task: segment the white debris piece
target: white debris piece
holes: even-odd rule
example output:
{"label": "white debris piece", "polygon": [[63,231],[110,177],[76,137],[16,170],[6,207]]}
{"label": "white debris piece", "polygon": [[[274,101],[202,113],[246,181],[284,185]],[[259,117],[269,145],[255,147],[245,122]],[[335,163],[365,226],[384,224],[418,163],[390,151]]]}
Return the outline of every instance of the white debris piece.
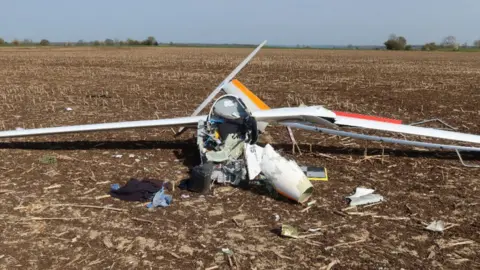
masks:
{"label": "white debris piece", "polygon": [[72,111],[73,109],[69,107],[67,107],[66,106],[65,111]]}
{"label": "white debris piece", "polygon": [[117,158],[121,158],[124,156],[120,154],[115,154],[117,155],[113,155],[112,157]]}
{"label": "white debris piece", "polygon": [[295,161],[286,159],[276,152],[270,144],[267,144],[263,150],[260,166],[261,171],[271,184],[276,191],[284,196],[301,203],[307,201],[311,196],[313,191],[313,187],[309,180]]}
{"label": "white debris piece", "polygon": [[431,223],[424,229],[426,229],[431,231],[440,232],[444,231],[445,227],[444,221],[440,220],[436,220]]}
{"label": "white debris piece", "polygon": [[379,202],[384,200],[383,196],[382,196],[378,194],[374,194],[372,193],[376,190],[362,187],[357,187],[355,193],[352,195],[347,197],[347,198],[350,202],[349,206],[355,206],[374,203]]}
{"label": "white debris piece", "polygon": [[133,154],[129,154],[129,158],[132,158],[136,156]]}
{"label": "white debris piece", "polygon": [[246,159],[249,178],[251,180],[252,180],[261,173],[260,162],[261,164],[263,152],[263,147],[256,145],[245,144],[245,155]]}

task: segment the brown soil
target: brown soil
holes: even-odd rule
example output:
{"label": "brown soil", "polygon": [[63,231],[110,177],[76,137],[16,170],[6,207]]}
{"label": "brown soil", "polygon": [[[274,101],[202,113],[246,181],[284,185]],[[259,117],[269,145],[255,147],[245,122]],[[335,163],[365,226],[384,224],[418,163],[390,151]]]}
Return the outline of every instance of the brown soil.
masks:
{"label": "brown soil", "polygon": [[[464,168],[453,153],[418,149],[295,131],[296,137],[302,148],[302,155],[292,154],[285,128],[270,128],[274,147],[301,164],[326,166],[329,172],[329,182],[314,182],[316,204],[304,212],[305,206],[272,198],[261,190],[217,187],[213,193],[204,197],[177,189],[173,193],[174,200],[170,207],[148,210],[143,203],[124,202],[107,196],[111,183],[124,183],[131,177],[152,177],[163,180],[178,181],[187,177],[188,168],[196,161],[196,147],[192,140],[193,130],[175,139],[170,129],[148,129],[49,136],[3,140],[0,144],[0,214],[1,220],[0,269],[209,269],[370,269],[472,269],[480,267],[480,222],[479,169]],[[66,49],[9,49],[0,50],[1,129],[27,128],[187,116],[251,50],[247,49],[187,49],[181,48],[115,49],[70,48]],[[480,53],[375,52],[264,49],[237,78],[271,106],[324,105],[328,108],[398,118],[409,123],[438,117],[463,132],[480,134]],[[346,211],[345,198],[359,186],[374,188],[387,199],[383,203]],[[308,238],[292,239],[280,237],[277,232],[281,224],[295,225],[302,234],[313,234],[307,229],[320,229]],[[438,218],[453,226],[441,234],[424,230],[425,225]],[[40,161],[46,156],[56,156],[56,163],[46,165]],[[468,162],[480,162],[478,156],[465,156]],[[234,255],[229,257],[222,253],[222,248],[230,248]]]}

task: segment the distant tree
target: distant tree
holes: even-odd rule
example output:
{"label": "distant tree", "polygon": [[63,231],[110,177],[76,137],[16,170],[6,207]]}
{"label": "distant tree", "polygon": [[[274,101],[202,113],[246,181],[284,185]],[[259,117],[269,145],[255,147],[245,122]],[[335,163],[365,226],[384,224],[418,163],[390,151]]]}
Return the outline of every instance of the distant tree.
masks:
{"label": "distant tree", "polygon": [[480,48],[480,38],[479,40],[475,40],[473,43],[473,46],[479,48]]}
{"label": "distant tree", "polygon": [[121,46],[123,46],[127,43],[124,41],[119,41],[118,44]]}
{"label": "distant tree", "polygon": [[5,45],[5,40],[2,38],[0,38],[0,45]]}
{"label": "distant tree", "polygon": [[447,48],[451,48],[455,49],[457,47],[458,49],[458,45],[457,41],[455,37],[450,35],[450,36],[445,37],[441,43],[442,47]]}
{"label": "distant tree", "polygon": [[140,43],[139,41],[129,38],[128,38],[126,42],[127,42],[127,45],[131,46],[135,45],[139,45]]}
{"label": "distant tree", "polygon": [[15,46],[19,46],[20,45],[20,41],[16,39],[15,38],[12,42],[13,45]]}
{"label": "distant tree", "polygon": [[435,42],[432,42],[428,43],[422,46],[422,50],[426,51],[430,51],[437,50],[438,48],[437,44]]}
{"label": "distant tree", "polygon": [[406,45],[405,48],[405,50],[409,51],[412,50],[412,45]]}
{"label": "distant tree", "polygon": [[398,38],[395,34],[391,34],[389,38],[384,44],[387,50],[405,50],[406,44],[407,46],[407,41],[405,37],[402,36],[398,36]]}
{"label": "distant tree", "polygon": [[76,44],[78,46],[82,46],[86,45],[85,41],[83,40],[78,40]]}
{"label": "distant tree", "polygon": [[39,44],[42,46],[47,46],[51,43],[46,39],[42,39]]}
{"label": "distant tree", "polygon": [[24,45],[31,45],[35,43],[30,39],[24,39],[23,42]]}
{"label": "distant tree", "polygon": [[105,44],[105,45],[109,46],[113,46],[115,44],[114,41],[114,40],[107,38],[107,40],[106,38],[104,42]]}
{"label": "distant tree", "polygon": [[93,42],[93,46],[100,46],[101,45],[100,41],[96,40],[94,41]]}
{"label": "distant tree", "polygon": [[154,37],[153,36],[149,36],[146,40],[142,41],[142,45],[152,46],[156,45],[154,46],[158,45],[158,43]]}

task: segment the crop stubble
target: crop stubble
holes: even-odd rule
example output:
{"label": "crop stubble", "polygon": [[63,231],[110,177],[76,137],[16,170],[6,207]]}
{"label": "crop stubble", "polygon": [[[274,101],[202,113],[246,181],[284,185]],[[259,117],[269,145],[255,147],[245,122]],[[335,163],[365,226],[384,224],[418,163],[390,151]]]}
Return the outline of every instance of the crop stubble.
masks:
{"label": "crop stubble", "polygon": [[[271,198],[258,190],[218,188],[212,196],[181,198],[185,191],[175,190],[173,204],[167,208],[148,211],[144,204],[124,202],[104,197],[111,183],[124,183],[131,177],[148,177],[176,181],[187,177],[188,166],[195,162],[195,146],[192,140],[193,131],[175,139],[169,129],[148,129],[1,140],[0,214],[1,218],[0,268],[57,269],[111,269],[151,268],[202,269],[217,266],[222,269],[238,266],[242,269],[277,269],[281,268],[324,269],[333,265],[332,269],[398,268],[463,269],[479,267],[479,170],[461,167],[454,154],[422,150],[295,131],[303,155],[293,155],[284,128],[274,128],[269,131],[275,147],[302,164],[326,166],[330,174],[329,182],[314,182],[316,205],[304,212],[302,206]],[[106,49],[84,48],[24,49],[5,48],[0,51],[0,129],[26,128],[160,118],[189,115],[217,84],[249,53],[248,49],[173,48]],[[430,118],[440,118],[464,132],[480,133],[480,53],[446,53],[264,49],[237,77],[271,106],[324,105],[331,109],[401,118],[408,123]],[[360,185],[376,188],[388,200],[382,204],[358,209],[355,213],[340,211],[347,206],[342,199]],[[320,228],[321,234],[301,239],[283,239],[274,231],[282,223],[296,225],[303,234],[310,228]],[[422,222],[428,223],[439,218],[454,226],[442,234],[425,231]],[[39,161],[45,155],[56,156],[56,162],[47,165]],[[234,258],[221,254],[221,248],[231,248]],[[281,220],[275,221],[274,214],[278,214]]]}

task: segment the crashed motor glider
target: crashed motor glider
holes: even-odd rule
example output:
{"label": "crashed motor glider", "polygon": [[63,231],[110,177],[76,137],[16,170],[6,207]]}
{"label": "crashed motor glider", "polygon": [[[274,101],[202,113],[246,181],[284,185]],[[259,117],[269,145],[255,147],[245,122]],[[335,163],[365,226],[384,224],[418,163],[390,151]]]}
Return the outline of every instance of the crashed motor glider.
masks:
{"label": "crashed motor glider", "polygon": [[[165,119],[79,125],[32,129],[5,131],[0,131],[0,138],[9,138],[55,134],[115,130],[139,128],[180,127],[179,134],[187,128],[197,128],[197,142],[201,156],[202,164],[193,169],[193,174],[198,181],[192,183],[192,189],[203,190],[213,181],[237,184],[243,180],[252,180],[259,176],[268,180],[279,193],[294,200],[301,202],[307,200],[312,191],[312,186],[295,162],[286,160],[279,155],[268,145],[264,148],[255,144],[257,140],[269,125],[278,124],[291,128],[295,128],[347,137],[420,147],[453,150],[460,156],[459,151],[480,152],[480,147],[449,144],[440,144],[368,135],[340,130],[345,127],[375,130],[429,137],[480,145],[480,136],[476,135],[403,124],[398,120],[330,110],[322,106],[311,106],[271,108],[239,81],[235,77],[267,42],[264,41],[230,74],[218,86],[201,104],[191,116]],[[212,102],[208,114],[198,115]],[[215,99],[222,90],[225,94]]]}

